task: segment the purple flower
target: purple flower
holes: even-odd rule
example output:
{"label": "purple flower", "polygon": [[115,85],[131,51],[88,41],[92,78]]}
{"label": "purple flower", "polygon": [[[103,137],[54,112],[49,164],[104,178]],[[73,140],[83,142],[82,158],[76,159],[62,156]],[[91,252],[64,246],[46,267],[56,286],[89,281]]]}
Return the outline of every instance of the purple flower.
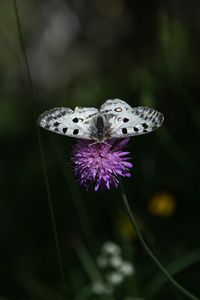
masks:
{"label": "purple flower", "polygon": [[100,188],[105,188],[110,189],[111,186],[117,187],[119,183],[119,177],[131,177],[129,170],[134,165],[130,162],[129,152],[122,150],[128,144],[129,138],[125,139],[115,140],[116,139],[109,140],[104,143],[98,143],[94,144],[93,141],[83,140],[79,140],[75,146],[71,158],[73,163],[75,174],[80,184],[87,189],[88,189],[90,185],[94,186],[94,190],[96,191]]}

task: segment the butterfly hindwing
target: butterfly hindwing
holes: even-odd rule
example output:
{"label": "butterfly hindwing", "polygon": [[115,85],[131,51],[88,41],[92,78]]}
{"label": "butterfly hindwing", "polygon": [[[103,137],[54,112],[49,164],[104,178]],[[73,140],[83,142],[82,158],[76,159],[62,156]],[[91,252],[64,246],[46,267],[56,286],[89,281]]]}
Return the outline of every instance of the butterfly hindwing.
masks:
{"label": "butterfly hindwing", "polygon": [[46,129],[60,134],[77,138],[91,139],[89,132],[90,125],[90,121],[97,113],[99,109],[88,107],[90,108],[86,108],[76,107],[74,111],[68,108],[62,107],[58,107],[45,112],[40,115],[38,122],[40,126]]}

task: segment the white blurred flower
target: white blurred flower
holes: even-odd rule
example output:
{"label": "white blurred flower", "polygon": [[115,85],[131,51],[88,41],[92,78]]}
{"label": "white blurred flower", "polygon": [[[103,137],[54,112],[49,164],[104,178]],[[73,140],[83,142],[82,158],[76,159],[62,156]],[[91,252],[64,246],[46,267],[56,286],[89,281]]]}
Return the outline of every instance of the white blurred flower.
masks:
{"label": "white blurred flower", "polygon": [[98,267],[102,269],[107,267],[108,265],[108,259],[105,255],[101,255],[97,257],[97,265],[100,266]]}
{"label": "white blurred flower", "polygon": [[124,278],[123,274],[122,274],[118,272],[113,272],[115,271],[108,273],[106,277],[107,280],[111,285],[116,286],[121,284]]}
{"label": "white blurred flower", "polygon": [[93,283],[92,288],[93,292],[98,295],[104,294],[105,288],[105,287],[104,283],[100,281],[97,281]]}
{"label": "white blurred flower", "polygon": [[119,255],[121,252],[121,248],[116,244],[110,241],[109,241],[105,243],[102,248],[102,252],[106,253],[104,254],[115,255]]}
{"label": "white blurred flower", "polygon": [[104,283],[105,282],[99,281],[95,281],[97,282],[94,282],[92,286],[92,291],[93,289],[94,294],[98,295],[107,294],[111,294],[112,292],[112,288]]}
{"label": "white blurred flower", "polygon": [[135,271],[134,268],[130,262],[124,261],[120,267],[119,269],[121,273],[125,276],[129,276],[133,275]]}
{"label": "white blurred flower", "polygon": [[[120,286],[127,277],[133,275],[135,271],[133,265],[128,261],[124,261],[122,255],[122,250],[118,245],[111,241],[106,241],[102,247],[100,255],[96,259],[98,267],[101,269],[102,275],[102,280],[94,282],[92,287],[94,294],[98,295],[107,294],[112,294],[118,286]],[[122,300],[143,300],[135,298],[128,297]]]}
{"label": "white blurred flower", "polygon": [[116,269],[117,268],[119,268],[123,263],[122,257],[118,255],[114,255],[116,256],[111,257],[109,261],[110,266]]}

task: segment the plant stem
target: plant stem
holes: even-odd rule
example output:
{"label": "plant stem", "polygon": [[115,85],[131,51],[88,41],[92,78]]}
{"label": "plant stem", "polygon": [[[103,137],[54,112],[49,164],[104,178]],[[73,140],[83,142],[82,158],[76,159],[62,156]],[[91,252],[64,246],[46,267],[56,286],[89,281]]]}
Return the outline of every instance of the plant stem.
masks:
{"label": "plant stem", "polygon": [[156,257],[151,250],[145,241],[143,237],[137,224],[137,222],[132,212],[130,207],[125,193],[123,187],[121,183],[121,193],[124,205],[129,216],[130,220],[132,224],[135,229],[139,239],[142,245],[150,257],[166,277],[172,284],[175,287],[184,295],[193,300],[200,300],[200,299],[187,290],[174,279],[168,272]]}
{"label": "plant stem", "polygon": [[57,231],[55,218],[52,199],[50,189],[49,182],[44,155],[40,133],[37,124],[37,112],[33,86],[32,81],[26,50],[24,45],[22,32],[19,14],[17,2],[16,0],[13,0],[13,3],[17,26],[19,41],[23,58],[24,58],[25,67],[25,71],[28,78],[28,85],[29,85],[32,108],[33,111],[36,130],[40,155],[41,159],[42,167],[44,178],[47,195],[50,214],[53,230],[57,255],[59,269],[60,271],[61,283],[62,281],[63,288],[65,295],[66,299],[66,285],[64,277],[64,273],[62,261],[60,248],[59,244]]}

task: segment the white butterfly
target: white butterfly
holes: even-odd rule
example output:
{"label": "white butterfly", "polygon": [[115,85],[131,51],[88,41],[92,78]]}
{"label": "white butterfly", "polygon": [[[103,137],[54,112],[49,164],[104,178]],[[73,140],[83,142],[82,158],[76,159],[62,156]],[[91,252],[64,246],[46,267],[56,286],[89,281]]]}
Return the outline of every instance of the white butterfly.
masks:
{"label": "white butterfly", "polygon": [[124,101],[117,99],[108,99],[99,109],[91,107],[76,107],[74,111],[69,108],[60,107],[49,110],[40,115],[38,122],[40,126],[48,130],[64,135],[72,137],[91,140],[94,140],[100,144],[109,139],[129,137],[148,133],[155,130],[161,126],[164,120],[163,114],[153,109],[146,107],[137,107],[133,108]]}

